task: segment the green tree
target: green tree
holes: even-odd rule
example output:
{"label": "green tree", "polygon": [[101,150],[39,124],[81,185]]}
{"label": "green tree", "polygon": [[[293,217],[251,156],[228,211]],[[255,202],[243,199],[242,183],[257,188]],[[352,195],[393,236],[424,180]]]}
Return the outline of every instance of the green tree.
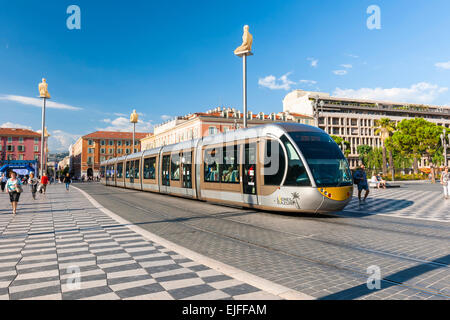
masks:
{"label": "green tree", "polygon": [[[375,132],[376,135],[380,135],[381,140],[383,145],[382,154],[382,164],[383,174],[385,175],[387,174],[387,170],[386,151],[387,151],[386,144],[386,140],[392,135],[395,130],[395,123],[391,120],[388,118],[381,118],[381,119],[375,121],[375,127],[377,128]],[[390,162],[390,166],[392,169],[393,164],[392,155],[392,150],[389,150],[390,154],[389,156]]]}
{"label": "green tree", "polygon": [[368,145],[360,145],[357,147],[357,151],[359,155],[359,158],[363,164],[367,167],[368,165],[369,160],[369,156],[372,151],[372,147]]}
{"label": "green tree", "polygon": [[345,150],[344,148],[343,152],[345,156],[347,158],[351,151],[350,147],[350,143],[351,142],[347,141],[341,137],[333,135],[331,135],[331,137],[341,149],[342,148],[342,144],[346,145],[345,146]]}

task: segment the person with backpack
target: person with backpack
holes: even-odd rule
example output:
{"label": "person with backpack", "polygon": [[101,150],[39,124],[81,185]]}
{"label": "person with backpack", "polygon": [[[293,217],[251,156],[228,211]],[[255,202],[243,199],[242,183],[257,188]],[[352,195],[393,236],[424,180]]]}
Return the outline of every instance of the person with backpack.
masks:
{"label": "person with backpack", "polygon": [[71,182],[70,174],[68,172],[64,178],[64,181],[62,182],[64,182],[66,186],[66,190],[69,191],[69,187]]}
{"label": "person with backpack", "polygon": [[[354,182],[358,187],[358,194],[359,204],[365,204],[369,193],[369,188],[367,179],[367,175],[365,171],[365,167],[362,163],[361,165],[355,173],[354,176]],[[365,195],[363,200],[361,200],[362,189],[363,190],[365,190]]]}
{"label": "person with backpack", "polygon": [[6,187],[10,197],[10,201],[12,206],[13,211],[13,215],[17,214],[16,213],[20,195],[23,191],[22,186],[22,184],[18,178],[17,180],[17,173],[11,170],[10,175],[10,179],[7,180]]}
{"label": "person with backpack", "polygon": [[440,182],[443,186],[444,192],[444,196],[445,200],[449,199],[450,195],[450,189],[449,191],[450,185],[450,174],[448,168],[449,167],[445,167],[443,173],[442,171]]}
{"label": "person with backpack", "polygon": [[38,188],[39,181],[35,176],[33,172],[29,174],[31,175],[30,176],[28,180],[28,183],[30,186],[31,191],[33,199],[36,200],[37,186]]}

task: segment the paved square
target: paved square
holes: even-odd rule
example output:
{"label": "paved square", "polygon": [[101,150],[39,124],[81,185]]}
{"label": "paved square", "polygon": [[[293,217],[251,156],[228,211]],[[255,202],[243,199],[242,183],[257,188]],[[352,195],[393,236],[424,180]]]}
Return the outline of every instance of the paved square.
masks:
{"label": "paved square", "polygon": [[183,256],[147,239],[119,223],[93,206],[79,191],[72,189],[67,193],[62,185],[57,184],[49,186],[47,195],[38,195],[39,200],[33,201],[27,187],[21,197],[16,217],[11,214],[9,199],[7,193],[0,194],[0,299],[194,299],[279,299],[279,297],[260,290]]}

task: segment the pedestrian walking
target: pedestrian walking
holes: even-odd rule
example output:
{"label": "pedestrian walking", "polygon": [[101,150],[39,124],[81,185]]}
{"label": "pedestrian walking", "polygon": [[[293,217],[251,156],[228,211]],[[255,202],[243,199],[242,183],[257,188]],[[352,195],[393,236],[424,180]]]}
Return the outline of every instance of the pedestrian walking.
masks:
{"label": "pedestrian walking", "polygon": [[13,215],[15,215],[17,210],[17,206],[19,201],[20,195],[23,190],[22,188],[22,184],[18,178],[17,180],[17,173],[11,170],[10,175],[10,179],[7,180],[6,187],[8,191],[10,197],[10,201],[12,206],[13,211]]}
{"label": "pedestrian walking", "polygon": [[46,189],[49,182],[49,180],[46,173],[43,173],[43,175],[41,179],[41,181],[40,192],[44,194],[46,193]]}
{"label": "pedestrian walking", "polygon": [[70,174],[68,172],[64,178],[64,181],[62,182],[64,182],[66,186],[66,190],[69,191],[69,187],[71,182]]}
{"label": "pedestrian walking", "polygon": [[30,189],[32,194],[33,199],[36,200],[37,186],[38,188],[39,180],[35,177],[34,173],[30,173],[30,176],[28,180],[28,184],[30,185]]}
{"label": "pedestrian walking", "polygon": [[2,173],[0,181],[1,189],[2,192],[5,192],[5,187],[8,179],[7,178],[5,174],[6,173]]}
{"label": "pedestrian walking", "polygon": [[444,192],[444,197],[446,200],[449,199],[450,195],[450,175],[448,167],[445,167],[443,173],[442,171],[440,182],[443,186]]}
{"label": "pedestrian walking", "polygon": [[[367,180],[367,175],[365,171],[365,166],[362,164],[355,173],[354,176],[354,183],[357,184],[358,188],[358,194],[359,204],[365,204],[365,202],[369,193],[369,188]],[[362,201],[361,198],[362,190],[365,190],[365,195]]]}

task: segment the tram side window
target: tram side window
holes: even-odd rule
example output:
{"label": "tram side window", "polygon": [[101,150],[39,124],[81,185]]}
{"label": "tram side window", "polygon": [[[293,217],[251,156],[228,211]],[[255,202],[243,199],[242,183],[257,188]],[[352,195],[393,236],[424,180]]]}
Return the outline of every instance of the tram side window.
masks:
{"label": "tram side window", "polygon": [[134,178],[139,179],[139,172],[140,164],[140,160],[135,160],[134,163]]}
{"label": "tram side window", "polygon": [[123,163],[118,163],[117,166],[117,177],[118,179],[122,179],[123,177]]}
{"label": "tram side window", "polygon": [[291,142],[285,137],[287,136],[282,136],[281,140],[282,140],[286,148],[288,155],[288,171],[286,179],[284,185],[289,186],[312,186],[310,181],[305,167],[303,163]]}
{"label": "tram side window", "polygon": [[177,153],[171,155],[171,180],[174,181],[179,181],[180,179],[180,157],[179,153]]}
{"label": "tram side window", "polygon": [[153,158],[148,158],[144,160],[144,170],[143,174],[144,179],[155,179],[155,175],[156,157],[151,157]]}
{"label": "tram side window", "polygon": [[207,182],[218,182],[220,181],[219,176],[219,163],[217,163],[222,161],[221,156],[221,154],[222,148],[215,148],[207,149],[205,150],[204,159],[204,181]]}
{"label": "tram side window", "polygon": [[223,160],[221,165],[220,163],[220,181],[224,183],[239,183],[239,176],[240,178],[238,161],[240,152],[238,144],[231,147],[223,147]]}
{"label": "tram side window", "polygon": [[130,177],[130,162],[126,162],[126,167],[125,176],[128,180]]}
{"label": "tram side window", "polygon": [[266,140],[265,147],[266,152],[265,156],[269,163],[264,163],[264,185],[281,185],[285,170],[285,157],[284,152],[281,146],[278,141],[274,140]]}

